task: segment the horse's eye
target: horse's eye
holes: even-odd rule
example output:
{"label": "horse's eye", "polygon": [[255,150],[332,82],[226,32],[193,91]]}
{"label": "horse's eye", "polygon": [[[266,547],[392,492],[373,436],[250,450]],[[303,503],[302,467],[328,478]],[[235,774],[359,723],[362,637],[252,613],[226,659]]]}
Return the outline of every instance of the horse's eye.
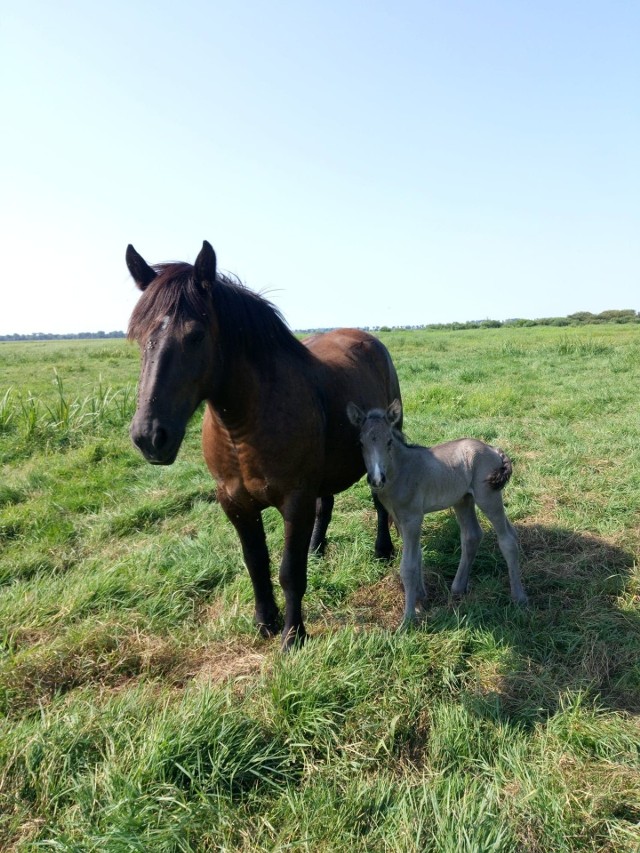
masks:
{"label": "horse's eye", "polygon": [[193,330],[188,333],[185,340],[188,345],[196,345],[202,342],[204,338],[205,332],[201,329],[196,329],[198,330]]}
{"label": "horse's eye", "polygon": [[392,441],[390,438],[387,442],[387,448],[390,450],[392,446]]}

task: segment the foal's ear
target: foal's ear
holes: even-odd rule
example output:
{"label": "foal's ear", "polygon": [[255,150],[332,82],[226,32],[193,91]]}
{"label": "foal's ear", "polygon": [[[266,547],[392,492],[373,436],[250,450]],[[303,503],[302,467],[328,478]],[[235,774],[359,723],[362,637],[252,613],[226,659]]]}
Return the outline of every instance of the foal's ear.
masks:
{"label": "foal's ear", "polygon": [[204,287],[210,286],[214,284],[216,280],[217,261],[215,251],[209,242],[205,240],[201,250],[196,259],[194,266],[194,276],[197,283]]}
{"label": "foal's ear", "polygon": [[351,424],[359,428],[365,420],[365,416],[361,409],[353,402],[349,402],[347,406],[347,415],[349,420]]}
{"label": "foal's ear", "polygon": [[394,399],[394,400],[388,407],[386,411],[386,419],[391,426],[395,426],[399,422],[402,415],[402,405],[398,399]]}
{"label": "foal's ear", "polygon": [[154,269],[148,265],[141,255],[139,255],[131,244],[129,244],[126,251],[126,261],[129,272],[140,290],[144,291],[157,275]]}

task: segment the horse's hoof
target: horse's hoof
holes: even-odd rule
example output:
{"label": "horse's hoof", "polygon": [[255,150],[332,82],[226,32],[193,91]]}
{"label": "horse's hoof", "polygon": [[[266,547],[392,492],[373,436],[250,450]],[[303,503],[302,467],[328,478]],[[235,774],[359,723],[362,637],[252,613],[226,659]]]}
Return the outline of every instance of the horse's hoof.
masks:
{"label": "horse's hoof", "polygon": [[524,608],[529,606],[529,600],[527,594],[523,594],[517,598],[512,598],[512,602],[518,606]]}
{"label": "horse's hoof", "polygon": [[375,558],[381,561],[391,561],[395,555],[395,550],[393,547],[389,548],[377,548],[377,546],[374,550],[374,554]]}
{"label": "horse's hoof", "polygon": [[320,558],[325,556],[326,546],[326,540],[322,540],[322,541],[315,545],[312,543],[309,548],[308,555],[318,557]]}
{"label": "horse's hoof", "polygon": [[296,627],[292,626],[289,630],[282,631],[281,648],[282,652],[287,652],[293,649],[302,647],[304,644],[308,636],[303,626]]}
{"label": "horse's hoof", "polygon": [[265,616],[261,616],[256,612],[254,619],[257,628],[261,636],[266,639],[272,638],[278,634],[281,628],[282,624],[279,613],[276,611],[275,615]]}

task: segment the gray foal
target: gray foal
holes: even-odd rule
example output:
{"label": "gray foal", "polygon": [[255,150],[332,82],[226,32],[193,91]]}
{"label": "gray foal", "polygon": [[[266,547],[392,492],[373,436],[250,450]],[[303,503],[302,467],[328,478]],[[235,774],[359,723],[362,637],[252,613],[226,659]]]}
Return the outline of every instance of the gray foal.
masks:
{"label": "gray foal", "polygon": [[420,544],[421,525],[424,514],[453,507],[460,527],[461,541],[461,560],[451,588],[453,596],[461,596],[467,589],[470,570],[483,534],[475,509],[476,503],[487,517],[496,532],[498,544],[508,566],[512,600],[523,605],[528,600],[521,582],[517,534],[506,516],[501,493],[512,473],[511,461],[502,451],[476,439],[464,438],[429,447],[408,444],[396,426],[400,421],[402,410],[400,402],[396,399],[386,410],[374,409],[365,413],[353,403],[348,403],[347,412],[350,422],[360,430],[360,440],[369,483],[373,493],[392,516],[399,528],[403,544],[400,572],[405,592],[404,621],[414,619],[417,604],[424,605],[426,597],[422,568],[422,554]]}

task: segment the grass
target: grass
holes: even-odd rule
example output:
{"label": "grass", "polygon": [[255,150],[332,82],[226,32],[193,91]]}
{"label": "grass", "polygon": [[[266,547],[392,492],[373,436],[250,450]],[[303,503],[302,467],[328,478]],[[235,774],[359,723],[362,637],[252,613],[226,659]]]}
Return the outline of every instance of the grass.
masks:
{"label": "grass", "polygon": [[[508,512],[521,537],[524,582],[532,603],[526,611],[509,604],[507,572],[491,533],[480,548],[468,597],[456,604],[448,595],[459,553],[457,526],[450,512],[427,516],[423,526],[423,553],[430,608],[424,625],[396,634],[403,603],[396,558],[390,567],[372,558],[374,515],[364,482],[338,497],[325,559],[311,559],[305,608],[311,641],[287,656],[257,635],[251,621],[252,593],[234,532],[220,510],[199,450],[200,413],[194,417],[177,462],[167,470],[148,466],[130,445],[126,428],[133,412],[138,355],[125,341],[14,343],[0,345],[0,825],[0,849],[11,851],[275,851],[616,851],[640,850],[640,454],[637,393],[640,377],[640,328],[605,324],[597,327],[384,332],[401,378],[408,438],[425,444],[470,434],[504,447],[514,460],[514,476],[505,493]],[[264,521],[274,563],[283,549],[280,518],[270,509]]]}

